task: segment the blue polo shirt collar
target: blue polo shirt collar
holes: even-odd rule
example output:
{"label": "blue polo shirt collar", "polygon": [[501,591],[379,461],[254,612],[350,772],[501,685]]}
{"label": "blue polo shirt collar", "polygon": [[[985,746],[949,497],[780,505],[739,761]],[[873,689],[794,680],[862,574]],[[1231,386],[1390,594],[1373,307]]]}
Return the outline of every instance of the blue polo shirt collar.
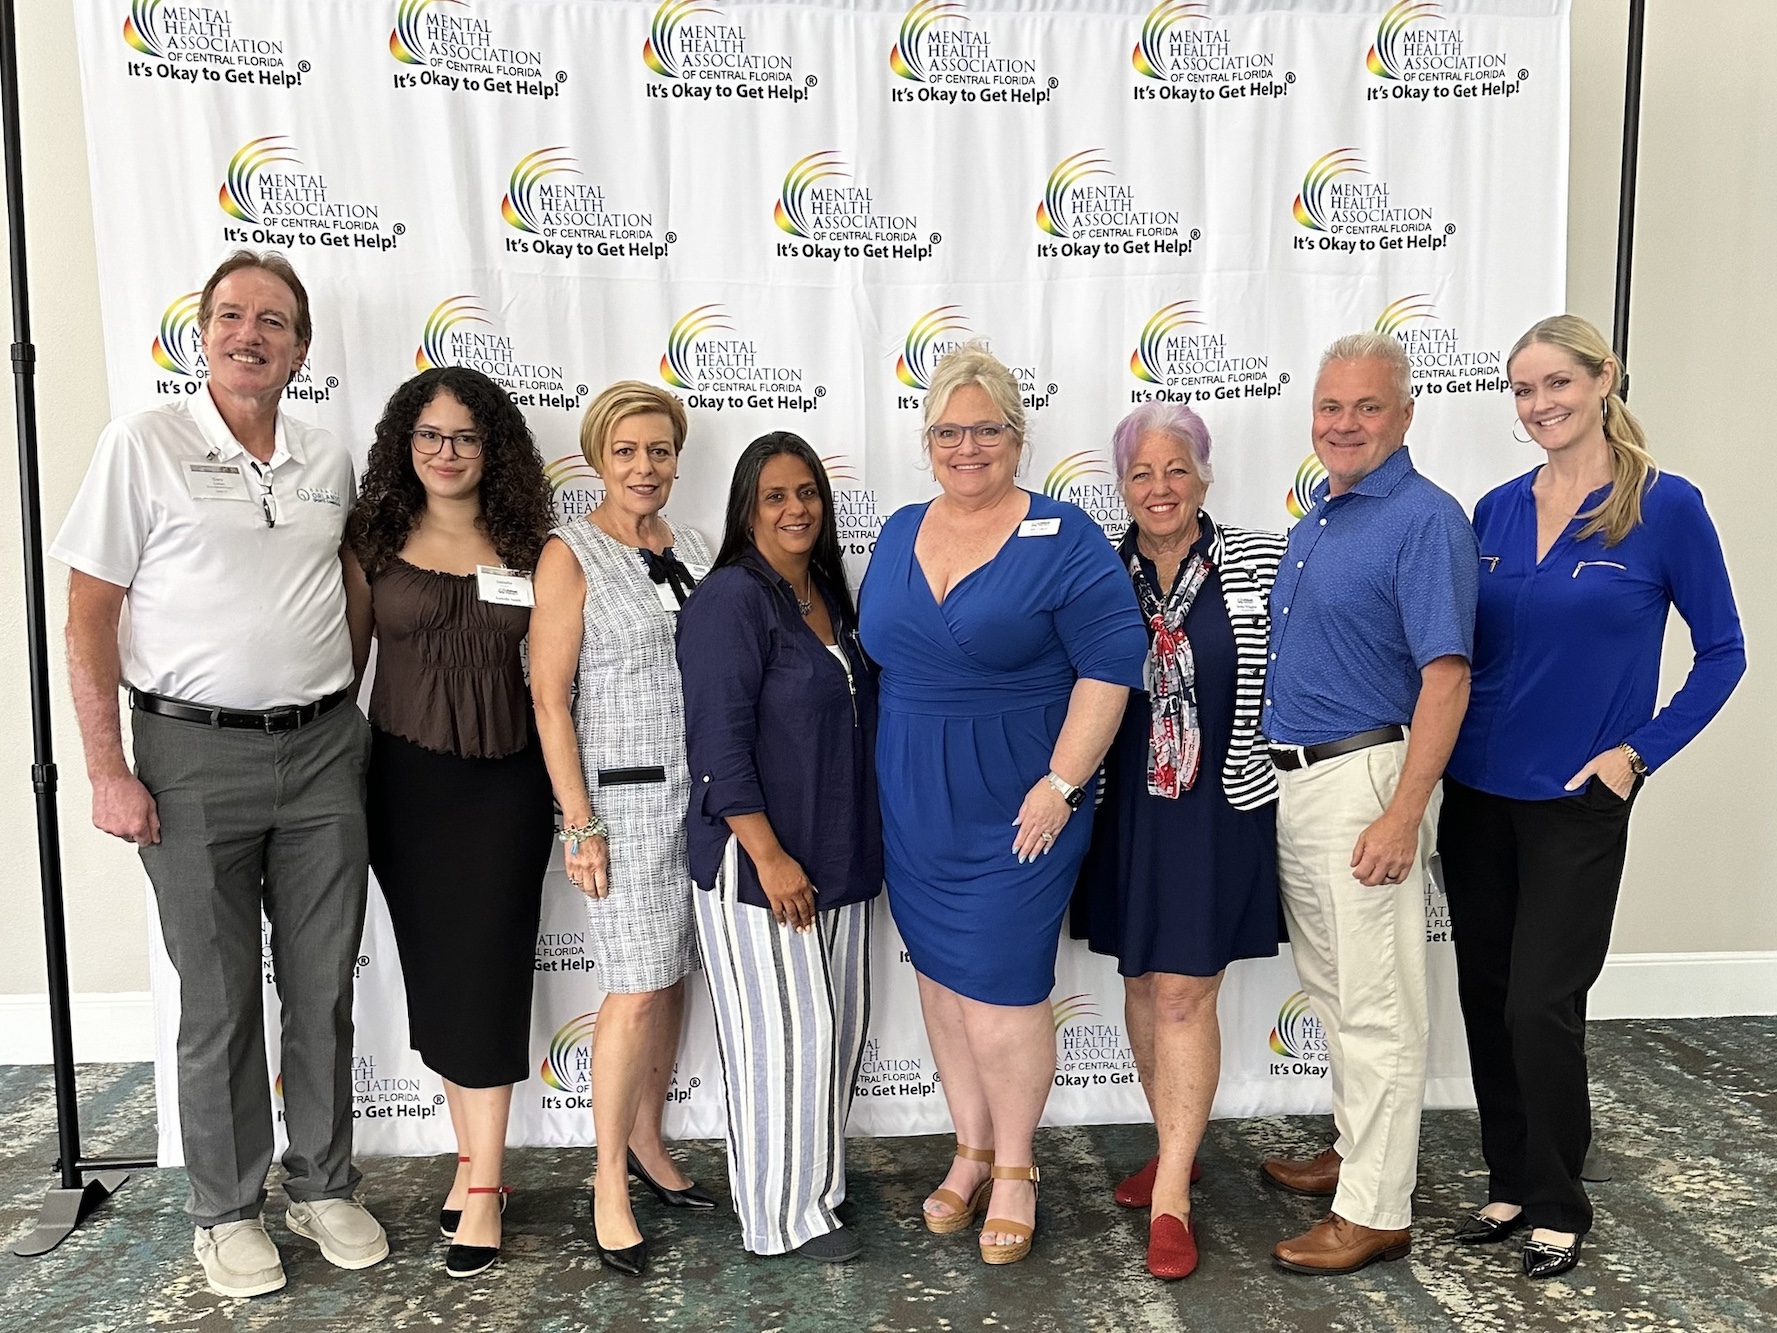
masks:
{"label": "blue polo shirt collar", "polygon": [[[1403,444],[1387,457],[1381,464],[1352,487],[1345,495],[1362,495],[1374,497],[1384,497],[1392,493],[1402,480],[1415,471],[1411,460],[1408,446]],[[1324,479],[1310,492],[1314,503],[1318,504],[1330,498],[1330,479]]]}

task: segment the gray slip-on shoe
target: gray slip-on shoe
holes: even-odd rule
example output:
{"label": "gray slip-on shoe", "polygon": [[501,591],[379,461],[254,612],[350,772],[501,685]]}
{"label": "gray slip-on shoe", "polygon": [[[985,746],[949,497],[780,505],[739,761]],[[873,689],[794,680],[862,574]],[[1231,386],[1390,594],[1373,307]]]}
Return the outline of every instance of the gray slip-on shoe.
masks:
{"label": "gray slip-on shoe", "polygon": [[380,1224],[353,1198],[329,1198],[306,1203],[292,1201],[286,1216],[286,1224],[292,1232],[315,1242],[326,1259],[337,1267],[352,1270],[367,1268],[385,1259],[389,1253],[387,1238]]}
{"label": "gray slip-on shoe", "polygon": [[232,1298],[246,1298],[277,1291],[287,1285],[278,1250],[265,1230],[261,1217],[195,1228],[193,1250],[203,1269],[208,1287],[217,1294]]}

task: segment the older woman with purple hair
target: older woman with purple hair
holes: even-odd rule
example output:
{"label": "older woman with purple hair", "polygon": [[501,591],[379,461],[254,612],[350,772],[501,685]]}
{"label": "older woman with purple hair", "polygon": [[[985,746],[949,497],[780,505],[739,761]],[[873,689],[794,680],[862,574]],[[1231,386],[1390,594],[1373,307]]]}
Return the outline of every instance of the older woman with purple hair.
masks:
{"label": "older woman with purple hair", "polygon": [[1277,786],[1268,751],[1257,739],[1269,639],[1269,595],[1286,542],[1282,535],[1216,524],[1201,507],[1212,478],[1209,431],[1198,414],[1177,403],[1147,403],[1132,411],[1113,432],[1113,455],[1123,499],[1134,520],[1119,547],[1149,629],[1143,691],[1132,691],[1105,765],[1105,787],[1074,903],[1073,932],[1097,952],[1117,957],[1125,982],[1127,1026],[1140,1077],[1157,1127],[1159,1153],[1115,1190],[1118,1204],[1150,1208],[1148,1268],[1158,1278],[1185,1278],[1198,1264],[1188,1190],[1218,1081],[1221,1053],[1216,999],[1225,967],[1234,959],[1276,955],[1280,934],[1274,815]]}

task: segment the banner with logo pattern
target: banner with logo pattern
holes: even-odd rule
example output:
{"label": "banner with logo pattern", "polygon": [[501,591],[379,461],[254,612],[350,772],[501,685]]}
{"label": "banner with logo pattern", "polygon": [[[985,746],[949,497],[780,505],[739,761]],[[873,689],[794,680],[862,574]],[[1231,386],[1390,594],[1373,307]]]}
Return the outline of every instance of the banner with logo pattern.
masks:
{"label": "banner with logo pattern", "polygon": [[[288,406],[364,449],[383,401],[417,366],[469,364],[508,386],[536,431],[563,516],[584,515],[602,492],[577,450],[577,421],[590,396],[616,377],[647,378],[683,396],[692,426],[670,515],[716,539],[732,460],[765,429],[797,430],[828,462],[852,573],[861,575],[883,516],[933,492],[919,450],[920,409],[935,361],[964,338],[985,337],[1020,380],[1031,427],[1022,484],[1080,505],[1114,535],[1126,521],[1107,452],[1111,427],[1134,403],[1190,401],[1214,434],[1213,515],[1242,525],[1287,528],[1320,475],[1309,445],[1309,397],[1319,351],[1337,334],[1374,329],[1399,339],[1414,364],[1416,464],[1466,503],[1535,459],[1514,437],[1503,353],[1529,323],[1564,306],[1569,51],[1566,0],[818,0],[606,0],[78,0],[78,19],[111,406],[119,414],[200,391],[207,372],[196,336],[196,288],[230,248],[275,247],[291,255],[312,292],[316,336]],[[537,949],[532,1076],[514,1098],[515,1142],[589,1143],[588,1054],[601,998],[578,897],[554,871]],[[1319,1111],[1329,1106],[1326,1043],[1284,952],[1279,959],[1235,964],[1223,992],[1224,1063],[1217,1115]],[[362,1152],[431,1153],[451,1145],[439,1082],[408,1049],[398,960],[377,894],[358,960],[357,1139]],[[1053,1004],[1059,1059],[1050,1122],[1144,1119],[1114,964],[1064,940]],[[873,1021],[857,1086],[854,1133],[933,1133],[948,1125],[907,960],[885,908],[876,917]],[[1429,1101],[1456,1105],[1470,1098],[1442,894],[1427,891],[1434,1010]],[[667,1123],[675,1135],[717,1136],[724,1117],[707,997],[696,980]],[[177,988],[157,940],[163,1161],[180,1157],[171,1073]]]}

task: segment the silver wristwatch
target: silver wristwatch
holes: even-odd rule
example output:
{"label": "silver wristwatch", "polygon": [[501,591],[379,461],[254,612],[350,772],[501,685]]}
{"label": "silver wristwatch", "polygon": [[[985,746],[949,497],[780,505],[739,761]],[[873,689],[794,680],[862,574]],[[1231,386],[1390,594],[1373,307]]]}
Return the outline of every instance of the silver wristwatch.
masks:
{"label": "silver wristwatch", "polygon": [[1046,776],[1046,780],[1051,787],[1061,795],[1071,810],[1077,810],[1083,802],[1085,795],[1083,787],[1074,786],[1051,770]]}

